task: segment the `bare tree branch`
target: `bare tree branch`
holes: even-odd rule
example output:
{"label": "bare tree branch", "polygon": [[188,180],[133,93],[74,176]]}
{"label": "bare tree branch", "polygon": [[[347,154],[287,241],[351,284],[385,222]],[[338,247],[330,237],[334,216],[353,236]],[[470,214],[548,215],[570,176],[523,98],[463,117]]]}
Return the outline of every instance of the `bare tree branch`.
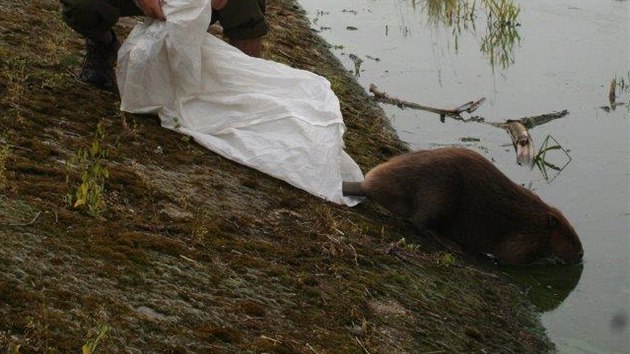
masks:
{"label": "bare tree branch", "polygon": [[473,116],[467,119],[462,117],[460,113],[472,113],[484,102],[485,98],[468,102],[456,108],[438,108],[422,105],[392,97],[385,92],[379,90],[376,85],[370,84],[369,91],[374,94],[374,98],[378,101],[383,103],[395,105],[401,108],[409,108],[427,111],[439,114],[442,122],[444,122],[446,116],[459,121],[481,123],[503,129],[507,132],[511,139],[516,155],[518,164],[533,168],[536,155],[534,144],[529,129],[563,117],[567,115],[568,111],[566,110],[512,120],[507,120],[504,122],[487,122],[484,117],[477,116]]}
{"label": "bare tree branch", "polygon": [[406,101],[389,96],[386,92],[380,91],[376,85],[370,84],[369,90],[379,102],[395,105],[402,108],[409,108],[427,111],[439,114],[442,116],[459,116],[462,112],[472,113],[485,101],[485,97],[475,101],[471,101],[455,108],[438,108],[422,105],[412,102]]}

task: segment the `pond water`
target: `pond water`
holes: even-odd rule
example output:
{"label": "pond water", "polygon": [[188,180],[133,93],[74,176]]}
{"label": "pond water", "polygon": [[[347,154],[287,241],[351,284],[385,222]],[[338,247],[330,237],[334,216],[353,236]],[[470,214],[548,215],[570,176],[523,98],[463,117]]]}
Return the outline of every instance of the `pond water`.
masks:
{"label": "pond water", "polygon": [[488,125],[447,119],[443,124],[435,113],[382,105],[400,137],[415,150],[445,145],[459,145],[480,151],[513,180],[532,189],[546,201],[562,210],[575,227],[585,248],[585,260],[582,266],[520,269],[509,271],[539,309],[550,337],[561,353],[626,353],[630,347],[630,270],[628,260],[630,248],[630,206],[629,125],[630,109],[627,104],[612,108],[608,98],[611,79],[617,78],[616,102],[629,103],[628,90],[621,83],[630,84],[630,10],[628,0],[515,1],[520,10],[514,32],[493,52],[482,46],[487,35],[487,18],[478,3],[473,22],[463,20],[450,26],[430,11],[431,1],[377,0],[341,0],[333,1],[299,0],[316,30],[333,46],[333,51],[366,89],[373,83],[392,96],[409,101],[436,107],[454,107],[482,97],[487,99],[474,114],[494,123],[568,109],[570,114],[529,130],[538,149],[548,135],[552,137],[568,152],[551,150],[547,159],[556,166],[567,165],[562,171],[531,169],[517,165],[510,138],[504,131]]}

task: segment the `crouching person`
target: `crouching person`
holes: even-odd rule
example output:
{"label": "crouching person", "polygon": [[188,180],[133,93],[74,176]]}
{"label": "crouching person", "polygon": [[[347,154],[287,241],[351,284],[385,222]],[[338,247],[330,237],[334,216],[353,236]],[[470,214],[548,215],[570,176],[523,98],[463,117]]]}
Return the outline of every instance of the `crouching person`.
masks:
{"label": "crouching person", "polygon": [[[114,68],[120,43],[112,28],[118,21],[120,17],[137,16],[149,16],[162,21],[166,20],[160,4],[160,0],[61,0],[63,19],[71,28],[86,39],[86,53],[79,76],[80,80],[102,89],[114,91],[116,87]],[[267,25],[265,21],[265,0],[212,0],[212,23],[219,22],[232,45],[251,56],[260,57],[262,49],[262,38],[267,32]]]}

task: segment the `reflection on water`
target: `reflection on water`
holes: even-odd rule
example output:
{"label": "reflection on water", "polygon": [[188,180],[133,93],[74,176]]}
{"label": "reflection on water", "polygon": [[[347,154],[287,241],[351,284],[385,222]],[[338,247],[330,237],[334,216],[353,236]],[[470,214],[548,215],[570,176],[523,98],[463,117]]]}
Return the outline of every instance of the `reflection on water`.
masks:
{"label": "reflection on water", "polygon": [[616,76],[613,80],[612,78],[609,88],[608,103],[610,104],[605,106],[600,106],[599,108],[607,112],[615,111],[618,106],[626,106],[630,113],[630,102],[624,102],[622,98],[620,103],[617,99],[622,95],[618,95],[618,92],[625,93],[630,93],[630,70],[627,75],[627,79],[622,76],[618,79]]}
{"label": "reflection on water", "polygon": [[[510,0],[483,0],[479,2],[466,0],[425,0],[422,7],[428,18],[428,23],[437,28],[444,26],[451,29],[451,33],[454,38],[455,50],[459,50],[459,38],[463,31],[477,32],[476,21],[483,21],[485,31],[480,40],[480,51],[487,57],[492,68],[499,64],[503,70],[515,62],[514,48],[520,41],[518,17],[521,9]],[[481,12],[484,20],[479,20]],[[413,1],[414,8],[417,1]]]}
{"label": "reflection on water", "polygon": [[547,266],[539,266],[506,268],[505,270],[520,287],[524,289],[528,297],[540,312],[547,312],[556,309],[567,297],[575,288],[579,281],[582,274],[583,268],[582,263],[577,265]]}
{"label": "reflection on water", "polygon": [[614,314],[610,324],[613,331],[620,332],[622,332],[628,325],[628,315],[627,310],[623,309],[625,310],[620,310],[616,313]]}
{"label": "reflection on water", "polygon": [[[426,13],[428,17],[428,23],[434,27],[445,26],[452,29],[453,35],[461,34],[462,30],[475,29],[475,4],[465,0],[427,0],[423,2],[423,9]],[[413,1],[413,6],[416,7],[417,1]]]}
{"label": "reflection on water", "polygon": [[550,135],[548,135],[545,139],[534,161],[536,166],[539,170],[546,181],[551,182],[568,166],[572,159],[568,151],[560,145],[557,140]]}
{"label": "reflection on water", "polygon": [[514,63],[514,45],[520,42],[520,37],[517,28],[520,24],[517,20],[520,12],[520,8],[516,6],[509,0],[481,0],[489,8],[486,34],[482,37],[481,50],[490,60],[490,65],[494,68],[497,61],[503,69]]}

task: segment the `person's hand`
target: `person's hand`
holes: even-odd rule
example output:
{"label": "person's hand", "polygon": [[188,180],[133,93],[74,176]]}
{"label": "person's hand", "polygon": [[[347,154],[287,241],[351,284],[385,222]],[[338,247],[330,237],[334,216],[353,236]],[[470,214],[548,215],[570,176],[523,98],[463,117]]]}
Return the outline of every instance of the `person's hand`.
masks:
{"label": "person's hand", "polygon": [[[161,6],[160,0],[134,0],[137,6],[143,11],[144,15],[150,17],[155,18],[164,22],[166,19]],[[215,0],[212,0],[214,4]]]}
{"label": "person's hand", "polygon": [[212,9],[216,10],[220,10],[227,4],[228,0],[211,0],[211,5]]}

